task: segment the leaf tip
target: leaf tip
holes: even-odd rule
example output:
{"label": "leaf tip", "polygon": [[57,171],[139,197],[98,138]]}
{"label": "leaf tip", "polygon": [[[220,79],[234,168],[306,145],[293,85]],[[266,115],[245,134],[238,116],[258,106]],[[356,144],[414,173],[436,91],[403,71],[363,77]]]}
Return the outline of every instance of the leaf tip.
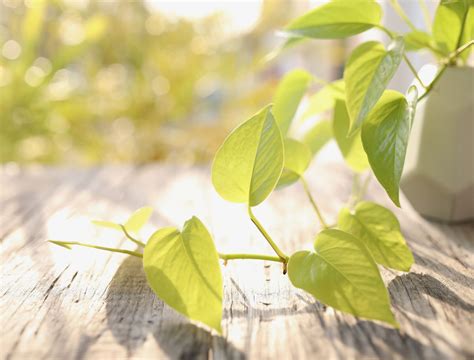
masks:
{"label": "leaf tip", "polygon": [[46,241],[54,244],[65,248],[69,250],[70,250],[73,248],[69,245],[64,243],[64,242],[53,240],[48,240]]}

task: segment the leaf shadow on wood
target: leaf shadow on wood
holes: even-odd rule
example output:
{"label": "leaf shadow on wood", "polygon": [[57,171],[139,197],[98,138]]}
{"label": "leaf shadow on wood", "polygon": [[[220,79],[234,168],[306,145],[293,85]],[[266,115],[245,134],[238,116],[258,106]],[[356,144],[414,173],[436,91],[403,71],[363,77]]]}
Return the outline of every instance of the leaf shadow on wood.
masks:
{"label": "leaf shadow on wood", "polygon": [[141,259],[134,257],[127,257],[118,269],[111,282],[106,295],[106,304],[107,324],[117,342],[123,346],[130,357],[147,339],[149,335],[153,335],[160,348],[172,359],[207,358],[210,351],[222,353],[225,358],[238,359],[244,358],[244,354],[222,337],[214,335],[206,330],[188,322],[181,316],[177,314],[171,318],[164,319],[164,304],[153,292],[149,287],[146,280]]}
{"label": "leaf shadow on wood", "polygon": [[411,313],[427,318],[437,318],[436,309],[430,305],[429,299],[425,295],[445,303],[457,309],[460,309],[470,313],[474,313],[474,305],[466,302],[444,284],[430,275],[425,274],[409,273],[395,278],[391,281],[388,287],[390,293],[395,293],[399,296],[392,296],[392,303],[394,307],[398,307]]}
{"label": "leaf shadow on wood", "polygon": [[340,335],[338,338],[346,345],[354,348],[360,355],[372,358],[377,358],[384,359],[393,358],[416,359],[448,359],[447,355],[437,348],[423,343],[409,335],[398,330],[381,325],[374,322],[362,320],[359,320],[353,325],[340,321],[337,322],[337,328]]}
{"label": "leaf shadow on wood", "polygon": [[438,274],[462,285],[470,288],[474,288],[474,279],[466,275],[461,273],[453,268],[444,264],[439,261],[432,258],[428,258],[427,256],[423,256],[416,252],[414,252],[415,263],[425,267]]}

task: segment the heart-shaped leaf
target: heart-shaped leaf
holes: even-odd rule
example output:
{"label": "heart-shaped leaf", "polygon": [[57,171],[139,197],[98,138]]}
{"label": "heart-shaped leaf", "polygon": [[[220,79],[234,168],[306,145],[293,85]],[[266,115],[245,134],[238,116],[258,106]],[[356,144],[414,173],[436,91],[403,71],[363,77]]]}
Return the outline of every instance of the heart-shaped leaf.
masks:
{"label": "heart-shaped leaf", "polygon": [[340,230],[331,229],[322,231],[317,237],[314,246],[315,252],[305,251],[297,252],[290,257],[288,268],[288,275],[293,285],[308,292],[321,302],[336,309],[364,318],[380,320],[397,327],[398,325],[391,311],[388,293],[383,282],[377,266],[371,254],[361,241],[349,234]]}
{"label": "heart-shaped leaf", "polygon": [[313,156],[317,154],[324,145],[331,139],[333,135],[332,130],[332,122],[328,120],[320,120],[304,134],[302,141],[304,143],[308,146]]}
{"label": "heart-shaped leaf", "polygon": [[387,51],[381,43],[374,41],[366,42],[357,47],[352,53],[346,65],[344,72],[344,77],[347,106],[351,121],[350,132],[352,134],[358,129],[373,107],[382,95],[388,83],[395,73],[402,59],[404,48],[403,38],[399,37],[390,44]]}
{"label": "heart-shaped leaf", "polygon": [[110,228],[115,230],[122,231],[120,224],[117,224],[109,221],[97,220],[92,220],[92,222],[93,224],[101,227]]}
{"label": "heart-shaped leaf", "polygon": [[410,104],[401,93],[391,90],[387,90],[373,109],[365,121],[362,128],[362,141],[372,169],[379,182],[385,189],[392,201],[398,206],[400,206],[399,197],[399,184],[404,164],[409,135],[416,104],[416,88],[412,87],[410,90]]}
{"label": "heart-shaped leaf", "polygon": [[[405,51],[415,51],[423,49],[433,49],[437,47],[431,35],[426,32],[418,30],[415,30],[408,33],[403,36],[405,44]],[[435,51],[438,55],[439,50]]]}
{"label": "heart-shaped leaf", "polygon": [[343,38],[363,32],[375,26],[380,24],[382,13],[380,6],[374,1],[370,0],[360,0],[356,1],[350,0],[344,0],[342,1],[333,1],[318,7],[291,22],[284,30],[291,36],[300,37],[307,37],[321,39],[332,39]]}
{"label": "heart-shaped leaf", "polygon": [[272,111],[274,117],[280,128],[282,134],[285,135],[287,133],[301,100],[305,93],[311,81],[312,77],[309,73],[303,70],[297,69],[286,74],[280,82],[277,88],[273,101],[274,105]]}
{"label": "heart-shaped leaf", "polygon": [[251,206],[255,206],[262,202],[272,191],[280,178],[284,163],[284,150],[281,132],[270,111],[270,107],[268,106],[262,110],[234,130],[226,139],[217,152],[212,167],[212,182],[217,192],[226,200],[239,203],[246,202]]}
{"label": "heart-shaped leaf", "polygon": [[211,236],[199,218],[194,217],[185,223],[182,232],[172,227],[160,229],[151,236],[144,250],[143,259],[145,273],[149,285],[160,299],[175,310],[191,319],[206,324],[221,333],[223,285],[218,255]]}
{"label": "heart-shaped leaf", "polygon": [[341,100],[336,100],[333,118],[333,131],[334,137],[343,156],[346,162],[351,169],[356,172],[361,172],[366,170],[370,166],[362,144],[360,130],[349,136],[348,134],[349,130],[350,122],[345,102]]}
{"label": "heart-shaped leaf", "polygon": [[285,153],[285,157],[284,168],[278,183],[276,187],[281,187],[289,185],[297,181],[304,173],[308,167],[311,160],[312,156],[311,152],[307,145],[298,141],[293,139],[288,138],[284,140]]}
{"label": "heart-shaped leaf", "polygon": [[408,247],[400,230],[400,225],[394,214],[389,210],[377,204],[370,202],[360,202],[357,205],[353,214],[348,208],[341,209],[338,219],[338,227],[342,230],[347,232],[364,242],[378,264],[391,268],[408,272],[414,261],[413,255]]}

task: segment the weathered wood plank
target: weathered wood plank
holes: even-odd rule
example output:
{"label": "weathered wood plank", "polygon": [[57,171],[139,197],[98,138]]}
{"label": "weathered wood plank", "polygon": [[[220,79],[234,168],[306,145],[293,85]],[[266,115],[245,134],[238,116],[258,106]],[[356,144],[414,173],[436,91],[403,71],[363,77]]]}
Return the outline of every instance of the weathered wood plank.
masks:
{"label": "weathered wood plank", "polygon": [[[0,297],[1,356],[6,359],[41,358],[216,358],[221,359],[320,358],[472,358],[474,354],[473,334],[474,292],[474,223],[452,226],[428,222],[417,215],[404,203],[403,210],[393,208],[379,186],[373,180],[367,196],[393,209],[401,219],[402,229],[415,255],[416,263],[411,272],[406,274],[383,270],[384,279],[388,285],[396,315],[402,330],[398,331],[377,323],[358,320],[325,307],[303,292],[293,288],[278,264],[266,264],[256,261],[233,261],[223,268],[225,287],[224,336],[220,337],[190,323],[161,302],[148,288],[139,259],[87,249],[76,249],[71,252],[44,242],[50,237],[135,248],[111,230],[93,228],[86,218],[123,219],[136,208],[150,203],[156,210],[152,218],[152,226],[179,225],[193,214],[199,216],[212,231],[220,252],[272,252],[247,219],[244,207],[222,201],[211,188],[208,169],[152,165],[140,167],[107,167],[84,170],[44,168],[35,170],[3,171],[0,175],[1,226],[0,279]],[[276,193],[254,212],[287,253],[303,248],[310,248],[319,226],[301,188],[297,185]],[[342,165],[317,163],[310,171],[310,183],[325,215],[333,221],[350,193],[351,177]],[[154,229],[151,225],[144,232],[145,237]]]}

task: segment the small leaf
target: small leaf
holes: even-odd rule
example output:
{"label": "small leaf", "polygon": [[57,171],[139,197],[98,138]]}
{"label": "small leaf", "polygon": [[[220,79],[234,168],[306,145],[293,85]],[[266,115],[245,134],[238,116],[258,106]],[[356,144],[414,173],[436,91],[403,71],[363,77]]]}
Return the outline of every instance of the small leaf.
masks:
{"label": "small leaf", "polygon": [[405,51],[415,51],[423,49],[430,49],[436,46],[433,39],[431,35],[426,32],[417,30],[405,34],[403,37],[405,42]]}
{"label": "small leaf", "polygon": [[150,286],[160,299],[177,311],[191,319],[205,324],[221,332],[223,285],[221,272],[217,252],[211,236],[199,218],[194,217],[185,223],[181,233],[175,228],[163,228],[154,233],[150,238],[144,250],[143,258],[144,268],[147,280]]}
{"label": "small leaf", "polygon": [[[461,45],[465,44],[474,39],[474,1],[470,0],[471,2],[468,8],[464,27],[460,46]],[[463,52],[460,56],[466,62],[474,48],[472,45],[471,47]]]}
{"label": "small leaf", "polygon": [[310,96],[307,109],[304,112],[301,118],[301,121],[313,116],[317,115],[325,111],[332,109],[334,105],[335,100],[340,99],[345,100],[345,85],[343,80],[337,80],[333,82],[326,85],[320,90],[311,96]]}
{"label": "small leaf", "polygon": [[99,220],[92,220],[92,223],[95,225],[102,227],[111,228],[120,231],[122,231],[122,229],[120,225],[112,222]]}
{"label": "small leaf", "polygon": [[[387,90],[373,109],[364,123],[362,129],[362,141],[372,169],[379,182],[385,189],[388,195],[397,206],[400,206],[399,197],[399,184],[404,164],[407,146],[412,119],[414,115],[414,106],[416,106],[416,100],[412,99],[410,105],[401,93],[391,90]],[[411,87],[411,95],[416,94],[416,90]]]}
{"label": "small leaf", "polygon": [[458,47],[458,40],[462,29],[462,25],[469,7],[464,0],[459,1],[441,0],[435,14],[433,22],[433,37],[439,48],[445,55],[447,55]]}
{"label": "small leaf", "polygon": [[306,144],[309,148],[313,156],[317,154],[320,150],[333,136],[332,131],[332,122],[328,120],[319,121],[311,128],[304,134],[302,142]]}
{"label": "small leaf", "polygon": [[148,221],[153,211],[153,208],[149,206],[145,207],[143,207],[135,211],[130,217],[124,225],[127,230],[127,231],[131,231],[138,232]]}
{"label": "small leaf", "polygon": [[311,152],[307,145],[298,141],[293,139],[288,138],[284,140],[285,154],[285,159],[284,168],[278,183],[276,187],[281,187],[289,185],[297,181],[304,173],[308,167],[311,160],[312,156]]}
{"label": "small leaf", "polygon": [[318,7],[291,22],[284,30],[291,36],[300,37],[307,37],[321,39],[335,39],[348,37],[365,31],[375,26],[380,24],[382,13],[381,7],[375,1],[367,0],[360,0],[358,1],[348,0],[342,1],[334,1]]}
{"label": "small leaf", "polygon": [[347,106],[351,121],[351,129],[350,133],[354,133],[360,126],[378,100],[382,95],[388,83],[395,73],[402,59],[404,48],[403,38],[399,37],[392,42],[387,51],[381,43],[373,41],[364,43],[357,47],[352,53],[346,65],[344,72],[344,79],[346,87],[346,96]]}
{"label": "small leaf", "polygon": [[364,172],[369,166],[368,159],[362,144],[360,130],[356,131],[353,135],[348,136],[350,122],[345,102],[341,100],[336,100],[336,104],[334,109],[333,124],[333,133],[337,144],[346,162],[353,171],[358,172]]}
{"label": "small leaf", "polygon": [[377,266],[367,248],[357,238],[343,231],[334,229],[322,231],[317,237],[314,246],[315,252],[305,251],[297,252],[290,257],[288,268],[288,275],[293,285],[308,292],[321,302],[336,309],[364,318],[383,321],[397,327],[399,327],[391,311],[388,293],[383,282]]}
{"label": "small leaf", "polygon": [[282,134],[285,135],[287,133],[291,123],[298,108],[299,104],[307,89],[310,83],[312,78],[310,74],[303,70],[297,69],[286,74],[280,82],[278,86],[273,100],[274,104],[272,111],[274,117],[280,128]]}
{"label": "small leaf", "polygon": [[338,227],[342,230],[347,232],[353,235],[364,243],[370,251],[377,263],[387,267],[408,272],[414,261],[413,255],[408,247],[400,230],[400,225],[394,214],[389,210],[377,204],[370,202],[361,202],[357,204],[354,214],[349,209],[345,208],[341,210],[338,220]]}
{"label": "small leaf", "polygon": [[270,107],[268,106],[262,110],[234,130],[226,139],[217,152],[212,167],[212,182],[217,192],[226,200],[239,203],[246,202],[251,206],[255,206],[262,202],[272,191],[280,178],[284,163],[284,151],[281,133],[270,111]]}

